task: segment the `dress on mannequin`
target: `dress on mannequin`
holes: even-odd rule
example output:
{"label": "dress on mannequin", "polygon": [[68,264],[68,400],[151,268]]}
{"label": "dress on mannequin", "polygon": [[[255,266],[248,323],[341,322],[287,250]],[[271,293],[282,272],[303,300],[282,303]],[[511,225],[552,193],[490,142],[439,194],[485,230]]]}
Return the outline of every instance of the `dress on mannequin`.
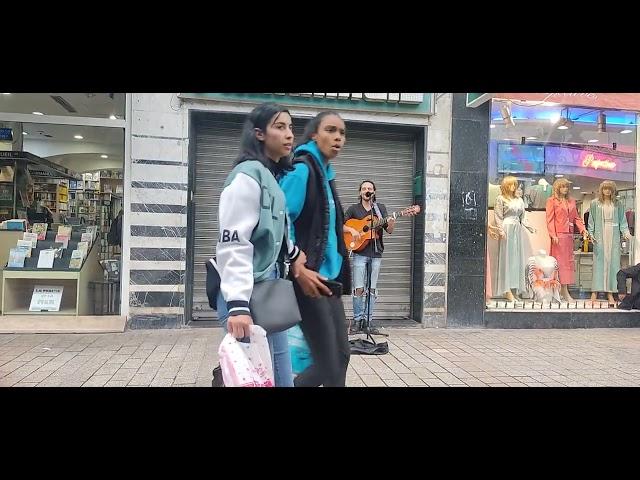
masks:
{"label": "dress on mannequin", "polygon": [[631,236],[622,206],[619,202],[600,202],[597,198],[591,201],[588,231],[595,240],[593,250],[593,269],[592,292],[617,292],[617,282],[616,277],[621,265],[621,256],[620,235]]}
{"label": "dress on mannequin", "polygon": [[548,255],[545,250],[540,250],[537,255],[529,257],[527,264],[527,271],[528,289],[533,295],[534,302],[550,302],[553,300],[560,302],[560,286],[557,260],[552,256]]}
{"label": "dress on mannequin", "polygon": [[567,199],[564,202],[554,197],[550,197],[546,203],[546,219],[549,236],[558,238],[558,244],[555,244],[550,238],[550,255],[556,258],[559,266],[559,279],[562,285],[569,285],[574,284],[575,280],[574,255],[574,241],[573,236],[576,225],[580,234],[586,231],[585,226],[577,211],[575,199]]}
{"label": "dress on mannequin", "polygon": [[502,294],[516,288],[518,292],[526,292],[526,272],[525,263],[530,254],[531,249],[528,236],[525,231],[526,227],[530,232],[535,230],[525,222],[525,210],[522,198],[516,197],[510,199],[502,195],[498,195],[494,209],[495,222],[500,232],[505,234],[500,240],[498,245],[497,268],[497,288],[495,294]]}

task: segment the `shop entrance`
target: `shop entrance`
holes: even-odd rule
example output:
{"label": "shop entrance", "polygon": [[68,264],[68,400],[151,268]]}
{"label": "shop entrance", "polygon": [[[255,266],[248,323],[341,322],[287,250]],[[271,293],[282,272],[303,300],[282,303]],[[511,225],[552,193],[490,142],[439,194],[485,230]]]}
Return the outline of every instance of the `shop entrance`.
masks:
{"label": "shop entrance", "polygon": [[[124,331],[124,319],[121,315],[120,283],[124,188],[124,128],[91,125],[96,119],[71,117],[70,110],[88,116],[101,115],[103,120],[124,118],[124,94],[12,94],[0,101],[0,122],[11,135],[0,150],[0,234],[1,304],[0,331],[59,332],[95,332]],[[46,115],[57,115],[63,123],[51,123]],[[9,121],[26,119],[44,121]]]}

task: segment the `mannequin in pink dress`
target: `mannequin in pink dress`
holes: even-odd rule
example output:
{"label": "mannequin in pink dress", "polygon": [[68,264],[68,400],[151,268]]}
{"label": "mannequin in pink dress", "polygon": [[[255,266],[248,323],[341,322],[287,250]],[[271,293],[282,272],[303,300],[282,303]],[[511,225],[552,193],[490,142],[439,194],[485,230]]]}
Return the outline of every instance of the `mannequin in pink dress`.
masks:
{"label": "mannequin in pink dress", "polygon": [[568,285],[573,284],[575,280],[573,245],[574,245],[573,236],[575,228],[586,238],[588,234],[582,219],[578,214],[575,200],[571,199],[568,194],[571,182],[561,177],[553,183],[553,195],[546,201],[546,215],[547,227],[551,242],[550,249],[550,255],[556,259],[558,263],[561,288],[561,297],[568,302],[574,301],[568,291]]}

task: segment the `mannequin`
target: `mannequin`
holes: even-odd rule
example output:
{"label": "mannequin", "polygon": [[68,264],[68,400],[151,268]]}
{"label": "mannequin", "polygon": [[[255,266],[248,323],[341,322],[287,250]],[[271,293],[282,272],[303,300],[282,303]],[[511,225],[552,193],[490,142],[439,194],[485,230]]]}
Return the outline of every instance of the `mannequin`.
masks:
{"label": "mannequin", "polygon": [[512,301],[521,300],[513,295],[512,290],[516,290],[516,294],[526,290],[525,277],[525,262],[528,257],[528,238],[524,230],[525,228],[534,234],[536,230],[525,223],[525,212],[523,199],[516,196],[516,191],[518,187],[518,180],[512,176],[506,176],[501,183],[501,193],[496,199],[494,210],[496,227],[498,228],[499,236],[497,267],[497,289],[496,294],[503,293],[507,300]]}
{"label": "mannequin", "polygon": [[620,269],[621,261],[620,234],[629,241],[632,237],[624,213],[623,205],[616,199],[617,187],[614,181],[603,181],[600,185],[598,191],[598,197],[591,202],[588,228],[589,234],[593,237],[594,249],[592,291],[591,300],[595,301],[599,291],[607,292],[608,304],[615,305],[613,292],[617,292],[616,275]]}
{"label": "mannequin", "polygon": [[550,249],[551,255],[557,260],[559,267],[559,280],[561,284],[561,297],[570,303],[574,301],[568,291],[568,285],[573,284],[575,280],[573,234],[576,225],[583,238],[587,238],[588,233],[581,218],[578,214],[575,201],[569,197],[569,186],[571,182],[563,177],[555,181],[553,185],[553,196],[546,201],[546,215],[547,229],[551,240]]}
{"label": "mannequin", "polygon": [[539,250],[537,254],[529,258],[527,264],[527,271],[528,287],[533,293],[534,301],[541,302],[550,302],[553,300],[560,302],[560,297],[559,293],[560,287],[558,268],[558,261],[552,256],[548,255],[545,250]]}

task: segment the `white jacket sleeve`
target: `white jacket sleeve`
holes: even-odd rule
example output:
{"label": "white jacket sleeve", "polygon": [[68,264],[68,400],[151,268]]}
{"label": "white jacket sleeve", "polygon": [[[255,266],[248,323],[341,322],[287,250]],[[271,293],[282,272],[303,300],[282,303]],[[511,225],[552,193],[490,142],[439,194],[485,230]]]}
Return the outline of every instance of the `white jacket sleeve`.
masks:
{"label": "white jacket sleeve", "polygon": [[253,231],[259,222],[261,190],[259,184],[246,174],[239,173],[234,179],[223,191],[220,197],[219,210],[219,228],[220,234],[216,248],[217,260],[221,278],[221,291],[230,315],[250,314],[249,305],[254,282],[253,273],[253,245],[250,240]]}

